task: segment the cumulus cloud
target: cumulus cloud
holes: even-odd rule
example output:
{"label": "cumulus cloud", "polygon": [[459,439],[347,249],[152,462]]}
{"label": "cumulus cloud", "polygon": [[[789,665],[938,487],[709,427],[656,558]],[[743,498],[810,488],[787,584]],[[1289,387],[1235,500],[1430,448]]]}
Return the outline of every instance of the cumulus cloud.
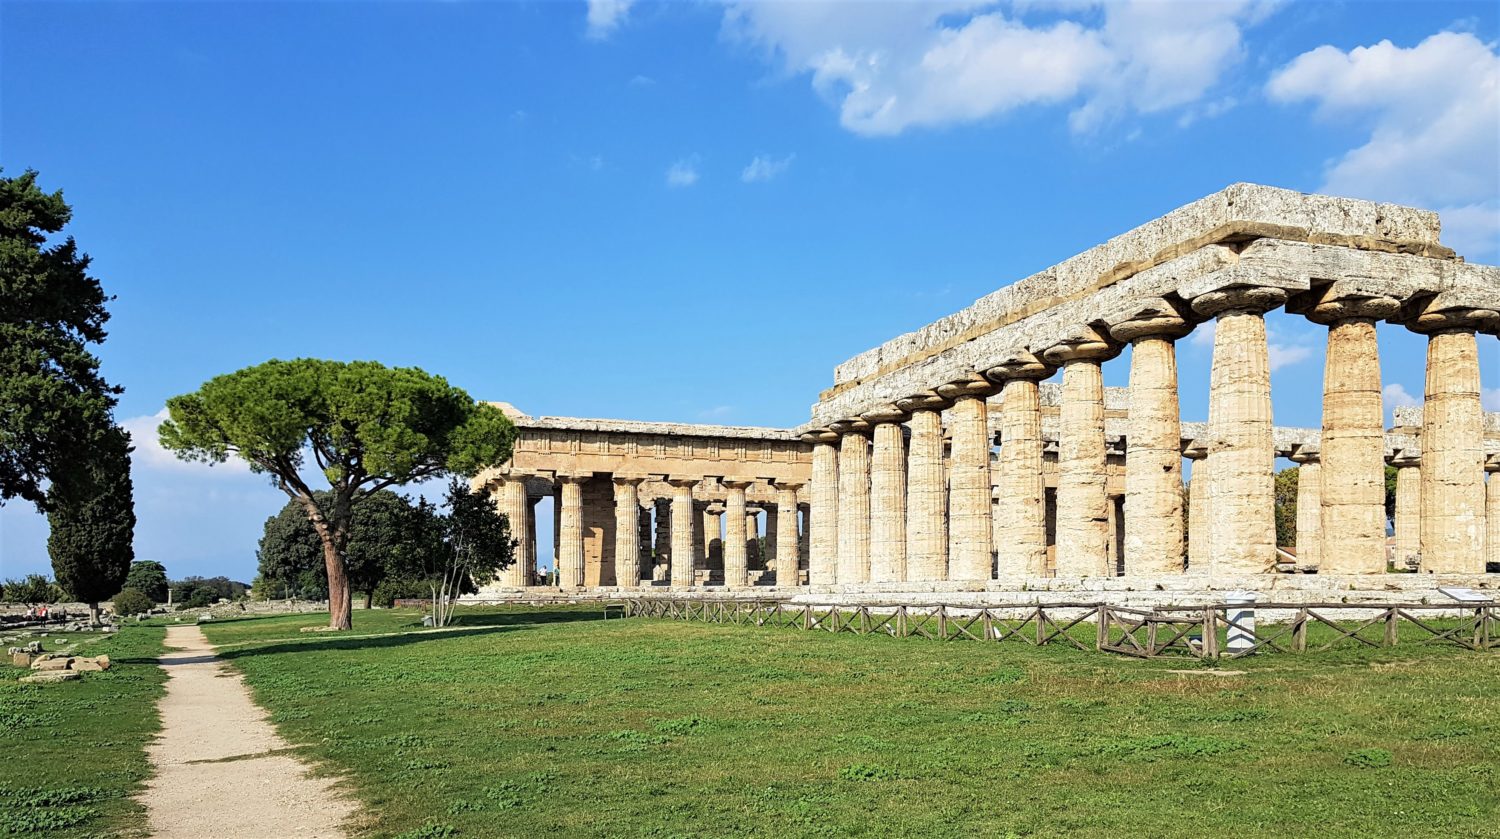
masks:
{"label": "cumulus cloud", "polygon": [[699,179],[698,164],[697,156],[683,158],[673,163],[668,169],[665,177],[667,185],[676,188],[693,186]]}
{"label": "cumulus cloud", "polygon": [[1394,425],[1393,410],[1397,408],[1413,407],[1421,404],[1421,400],[1414,396],[1399,382],[1383,385],[1382,394],[1387,426]]}
{"label": "cumulus cloud", "polygon": [[1131,113],[1155,113],[1201,100],[1243,56],[1242,30],[1263,18],[1268,4],[1244,0],[1024,3],[1005,10],[966,0],[914,3],[853,4],[827,0],[820,2],[780,3],[735,2],[725,11],[724,30],[729,39],[758,47],[791,74],[810,74],[813,88],[838,105],[842,126],[861,135],[894,135],[914,127],[934,127],[991,118],[1028,105],[1073,104],[1068,123],[1076,133],[1094,132]]}
{"label": "cumulus cloud", "polygon": [[1269,365],[1269,370],[1274,371],[1305,361],[1313,356],[1313,350],[1310,346],[1280,343],[1272,341],[1267,345]]}
{"label": "cumulus cloud", "polygon": [[1500,180],[1500,52],[1468,32],[1440,32],[1411,47],[1399,47],[1388,40],[1346,51],[1325,45],[1298,56],[1272,76],[1266,88],[1270,98],[1283,103],[1312,102],[1319,118],[1368,126],[1368,140],[1329,164],[1321,190],[1337,194],[1436,208],[1448,224],[1451,241],[1473,256],[1494,254],[1500,241],[1500,200],[1495,193]]}
{"label": "cumulus cloud", "polygon": [[784,158],[778,159],[765,155],[756,155],[741,173],[741,180],[746,183],[767,181],[783,173],[791,164],[796,155],[789,155]]}
{"label": "cumulus cloud", "polygon": [[625,20],[635,0],[587,0],[587,37],[596,40],[607,39]]}
{"label": "cumulus cloud", "polygon": [[131,455],[133,468],[140,469],[187,472],[204,476],[249,475],[249,468],[242,459],[232,457],[224,464],[209,465],[199,462],[189,462],[178,459],[176,455],[161,446],[157,429],[169,416],[165,407],[153,415],[134,417],[120,421],[120,426],[130,433],[134,450]]}

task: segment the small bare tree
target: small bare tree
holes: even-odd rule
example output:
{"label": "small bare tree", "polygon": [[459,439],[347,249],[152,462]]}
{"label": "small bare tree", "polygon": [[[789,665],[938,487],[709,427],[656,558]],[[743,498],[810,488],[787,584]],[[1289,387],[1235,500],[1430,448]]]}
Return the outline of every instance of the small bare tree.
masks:
{"label": "small bare tree", "polygon": [[499,513],[493,500],[481,492],[472,492],[461,479],[451,478],[445,496],[446,513],[428,516],[434,530],[431,547],[422,554],[422,574],[432,594],[432,614],[434,626],[442,627],[450,624],[457,596],[493,581],[498,573],[514,562],[515,541],[511,538],[509,523],[504,515]]}

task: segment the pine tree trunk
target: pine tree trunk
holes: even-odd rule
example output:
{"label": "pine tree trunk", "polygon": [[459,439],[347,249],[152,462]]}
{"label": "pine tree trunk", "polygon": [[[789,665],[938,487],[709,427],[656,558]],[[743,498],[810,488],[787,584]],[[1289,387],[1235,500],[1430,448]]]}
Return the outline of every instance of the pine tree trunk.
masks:
{"label": "pine tree trunk", "polygon": [[352,628],[352,607],[350,582],[346,573],[340,548],[334,541],[333,534],[328,534],[322,539],[329,594],[329,628],[337,630],[346,630]]}

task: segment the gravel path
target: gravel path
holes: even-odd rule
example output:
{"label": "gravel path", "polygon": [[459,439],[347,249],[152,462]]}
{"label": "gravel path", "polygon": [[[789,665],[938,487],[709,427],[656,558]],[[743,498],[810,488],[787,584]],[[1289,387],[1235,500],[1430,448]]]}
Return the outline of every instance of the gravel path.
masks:
{"label": "gravel path", "polygon": [[285,837],[344,837],[343,826],[355,811],[355,805],[332,790],[336,779],[310,777],[308,765],[288,752],[289,745],[275,733],[264,710],[255,704],[241,676],[228,667],[196,626],[169,626],[166,646],[179,649],[158,659],[169,675],[161,705],[162,731],[147,752],[156,772],[141,798],[149,813],[151,836],[164,838],[241,837],[248,839],[281,839]]}

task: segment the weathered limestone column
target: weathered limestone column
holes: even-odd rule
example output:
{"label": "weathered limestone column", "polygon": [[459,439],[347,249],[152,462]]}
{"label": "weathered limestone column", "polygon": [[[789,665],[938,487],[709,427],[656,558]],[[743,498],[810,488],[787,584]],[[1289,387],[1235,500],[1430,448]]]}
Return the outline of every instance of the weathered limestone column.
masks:
{"label": "weathered limestone column", "polygon": [[659,498],[654,501],[655,535],[654,544],[655,556],[659,564],[665,564],[670,562],[671,547],[671,520],[672,498]]}
{"label": "weathered limestone column", "polygon": [[647,499],[638,504],[638,536],[637,541],[638,569],[637,576],[641,584],[648,585],[654,580],[655,559],[652,542],[653,526],[651,515],[654,508],[651,500]]}
{"label": "weathered limestone column", "polygon": [[870,472],[868,424],[860,420],[835,422],[832,427],[841,435],[838,459],[838,532],[837,581],[841,586],[869,581]]}
{"label": "weathered limestone column", "polygon": [[802,438],[813,445],[809,540],[809,585],[830,585],[837,581],[838,520],[839,514],[838,453],[833,444],[838,441],[838,435],[830,431],[807,434]]}
{"label": "weathered limestone column", "polygon": [[514,552],[514,563],[502,573],[503,584],[508,587],[523,587],[531,584],[531,572],[535,567],[534,545],[530,531],[531,519],[524,477],[517,475],[506,478],[501,487],[500,507],[509,524],[511,536],[517,542]]}
{"label": "weathered limestone column", "polygon": [[774,570],[776,566],[777,551],[779,540],[779,507],[767,505],[763,507],[765,515],[764,542],[764,567]]}
{"label": "weathered limestone column", "polygon": [[899,401],[897,406],[910,412],[911,439],[907,459],[906,540],[905,582],[931,582],[948,579],[947,488],[944,471],[941,411],[948,403],[934,392]]}
{"label": "weathered limestone column", "polygon": [[614,475],[615,515],[615,542],[614,549],[615,577],[618,585],[625,587],[635,587],[640,585],[640,511],[638,488],[644,477]]}
{"label": "weathered limestone column", "polygon": [[693,478],[671,478],[667,481],[673,489],[670,520],[671,534],[670,557],[670,585],[674,588],[688,588],[694,586],[694,530],[695,512],[692,492],[699,479]]}
{"label": "weathered limestone column", "polygon": [[797,508],[801,513],[801,524],[799,529],[794,518],[792,527],[798,531],[799,568],[809,566],[808,556],[810,557],[812,511],[810,504],[799,503]]}
{"label": "weathered limestone column", "polygon": [[1430,308],[1407,323],[1408,328],[1428,334],[1425,395],[1421,436],[1421,571],[1435,573],[1475,573],[1484,571],[1484,460],[1479,369],[1475,327],[1493,320],[1495,313],[1484,310],[1456,309],[1434,311]]}
{"label": "weathered limestone column", "polygon": [[1209,397],[1209,449],[1211,521],[1209,551],[1212,573],[1229,574],[1264,573],[1273,570],[1277,558],[1274,515],[1274,445],[1269,360],[1264,313],[1282,303],[1288,294],[1284,289],[1260,286],[1238,286],[1199,295],[1192,303],[1199,316],[1217,317]]}
{"label": "weathered limestone column", "polygon": [[798,484],[778,481],[775,485],[777,496],[774,566],[777,587],[795,586],[799,584],[800,551],[797,521],[797,496]]}
{"label": "weathered limestone column", "polygon": [[874,448],[871,468],[870,581],[878,583],[899,582],[906,580],[906,462],[904,432],[900,422],[905,414],[893,405],[885,410],[864,415],[865,420],[874,424]]}
{"label": "weathered limestone column", "polygon": [[1298,464],[1296,535],[1298,565],[1315,566],[1322,570],[1324,540],[1322,534],[1323,526],[1323,473],[1319,446],[1299,446],[1289,458]]}
{"label": "weathered limestone column", "polygon": [[1488,476],[1486,483],[1486,518],[1485,559],[1486,563],[1500,563],[1500,455],[1491,455],[1486,462],[1486,469]]}
{"label": "weathered limestone column", "polygon": [[999,470],[997,481],[999,497],[995,527],[998,576],[1045,576],[1047,572],[1047,549],[1045,483],[1043,473],[1043,443],[1038,382],[1053,375],[1056,368],[1027,353],[1019,353],[985,372],[987,377],[1003,384],[1001,395]]}
{"label": "weathered limestone column", "polygon": [[1061,577],[1114,576],[1114,569],[1108,565],[1109,519],[1106,488],[1107,454],[1104,432],[1104,408],[1101,361],[1115,353],[1115,347],[1093,330],[1087,329],[1065,343],[1049,348],[1042,354],[1048,362],[1063,366],[1063,378],[1059,430],[1056,544],[1056,574]]}
{"label": "weathered limestone column", "polygon": [[976,374],[971,378],[937,387],[939,395],[954,402],[949,414],[951,441],[950,470],[950,519],[949,579],[969,581],[988,580],[992,575],[992,496],[990,476],[990,438],[985,397],[995,391],[994,384]]}
{"label": "weathered limestone column", "polygon": [[751,569],[761,569],[765,567],[760,554],[758,513],[755,508],[747,507],[745,518],[747,567]]}
{"label": "weathered limestone column", "polygon": [[1183,529],[1180,413],[1175,340],[1189,333],[1193,325],[1176,305],[1163,298],[1131,309],[1123,320],[1111,324],[1110,331],[1115,340],[1131,342],[1130,399],[1127,434],[1124,515],[1124,568],[1128,575],[1157,575],[1182,573],[1185,542]]}
{"label": "weathered limestone column", "polygon": [[1311,320],[1329,327],[1324,379],[1321,460],[1330,475],[1338,477],[1323,486],[1321,522],[1322,538],[1320,573],[1369,574],[1386,572],[1386,545],[1384,431],[1380,365],[1375,321],[1395,315],[1400,306],[1395,298],[1349,293],[1336,283],[1305,314]]}
{"label": "weathered limestone column", "polygon": [[750,482],[738,480],[724,479],[723,483],[727,490],[726,515],[726,527],[724,539],[724,580],[727,587],[742,587],[748,584],[748,562],[746,546],[746,504],[745,491]]}
{"label": "weathered limestone column", "polygon": [[724,554],[722,517],[725,506],[716,502],[710,502],[702,505],[701,553],[703,558],[702,569],[708,571],[723,570]]}
{"label": "weathered limestone column", "polygon": [[1187,530],[1188,554],[1187,573],[1208,573],[1211,565],[1209,553],[1211,517],[1209,494],[1210,481],[1208,472],[1207,445],[1195,441],[1184,448],[1183,456],[1193,461],[1187,489],[1188,501]]}
{"label": "weathered limestone column", "polygon": [[526,515],[526,525],[529,538],[521,547],[531,559],[526,570],[527,585],[533,585],[537,584],[538,564],[538,548],[536,518],[536,506],[541,498],[528,499]]}
{"label": "weathered limestone column", "polygon": [[582,483],[590,476],[558,475],[561,486],[561,513],[559,527],[559,541],[558,570],[560,587],[582,587],[584,580],[584,555],[582,517]]}
{"label": "weathered limestone column", "polygon": [[1420,559],[1421,541],[1420,521],[1421,499],[1420,454],[1400,450],[1390,462],[1397,470],[1395,509],[1395,535],[1394,564],[1398,570],[1406,570],[1409,561]]}

